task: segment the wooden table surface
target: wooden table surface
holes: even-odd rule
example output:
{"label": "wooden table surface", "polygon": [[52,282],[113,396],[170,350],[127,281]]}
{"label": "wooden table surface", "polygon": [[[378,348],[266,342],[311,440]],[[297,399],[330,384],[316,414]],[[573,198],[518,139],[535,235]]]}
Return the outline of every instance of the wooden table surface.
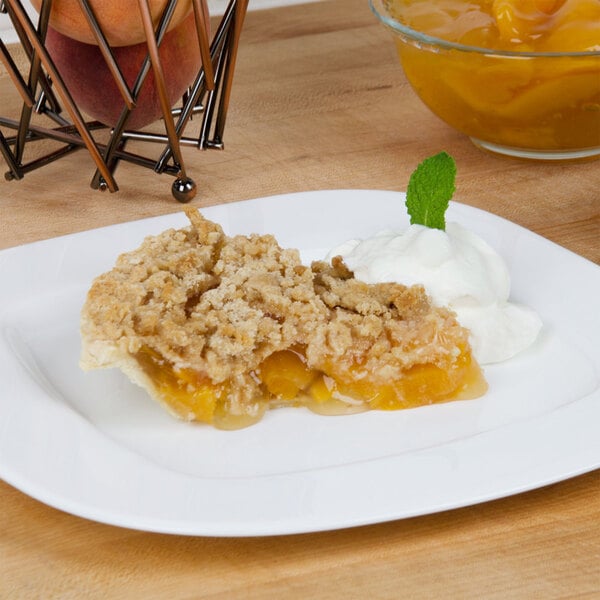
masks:
{"label": "wooden table surface", "polygon": [[[9,598],[405,598],[600,598],[600,471],[596,471],[542,489],[470,507],[395,522],[329,532],[265,538],[226,539],[153,534],[99,524],[52,509],[0,481],[0,599]],[[443,149],[451,153],[458,163],[457,200],[504,216],[595,262],[600,264],[600,162],[573,164],[541,164],[504,159],[481,152],[427,111],[411,91],[397,63],[391,41],[369,12],[366,0],[328,0],[316,3],[249,13],[244,24],[223,152],[184,149],[187,168],[199,184],[200,193],[194,202],[198,207],[285,192],[337,188],[405,189],[410,174],[420,160]],[[116,173],[119,193],[100,193],[89,188],[94,165],[84,150],[13,182],[0,181],[0,248],[8,247],[67,233],[181,210],[170,194],[171,177],[121,164]],[[20,105],[5,72],[0,71],[0,114],[18,119]]]}

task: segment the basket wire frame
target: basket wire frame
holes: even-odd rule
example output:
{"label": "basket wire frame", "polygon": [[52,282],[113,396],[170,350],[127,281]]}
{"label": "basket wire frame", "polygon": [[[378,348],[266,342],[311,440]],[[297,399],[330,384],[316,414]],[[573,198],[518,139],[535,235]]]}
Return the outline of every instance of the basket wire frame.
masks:
{"label": "basket wire frame", "polygon": [[[88,0],[78,0],[98,46],[123,100],[123,107],[117,122],[109,127],[98,121],[86,121],[81,113],[44,44],[53,0],[42,0],[37,25],[31,21],[20,0],[0,0],[0,11],[7,13],[12,22],[29,63],[28,73],[22,74],[8,48],[0,37],[0,59],[22,100],[21,114],[18,120],[0,116],[0,125],[16,132],[7,138],[0,129],[0,151],[8,166],[5,176],[8,180],[22,179],[25,175],[81,148],[87,149],[95,164],[96,169],[90,184],[93,189],[118,191],[115,170],[122,160],[176,177],[170,191],[179,202],[188,202],[196,195],[197,185],[186,171],[182,146],[190,146],[200,149],[223,149],[223,138],[240,36],[249,0],[230,0],[217,28],[209,42],[205,11],[200,0],[191,0],[201,60],[199,71],[177,107],[172,108],[168,99],[165,76],[158,51],[179,0],[169,0],[155,29],[153,24],[148,0],[138,0],[148,51],[132,86],[128,86]],[[127,123],[146,78],[152,69],[161,109],[165,133],[154,133],[141,130],[127,130]],[[26,145],[48,138],[62,144],[58,149],[26,162],[24,158]],[[129,140],[164,145],[158,159],[127,151],[126,146]],[[185,129],[192,117],[200,113],[202,117],[198,137],[185,136]],[[51,121],[51,126],[43,126],[32,123],[33,114],[43,115]],[[93,135],[98,130],[109,131],[108,140],[101,144]]]}

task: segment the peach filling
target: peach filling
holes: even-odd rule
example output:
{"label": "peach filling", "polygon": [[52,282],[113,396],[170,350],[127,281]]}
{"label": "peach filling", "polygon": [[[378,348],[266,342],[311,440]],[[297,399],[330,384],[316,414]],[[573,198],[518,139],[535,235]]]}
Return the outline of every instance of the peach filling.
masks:
{"label": "peach filling", "polygon": [[157,352],[144,345],[136,355],[136,360],[144,372],[151,380],[155,389],[162,400],[178,415],[185,417],[191,413],[195,420],[212,424],[218,403],[224,402],[228,392],[227,383],[215,384],[207,377],[198,372],[191,369],[179,369],[165,359]]}
{"label": "peach filling", "polygon": [[345,414],[372,409],[395,410],[415,407],[444,401],[475,398],[484,394],[487,386],[480,368],[468,350],[463,351],[455,362],[446,370],[432,364],[417,365],[406,370],[400,380],[378,383],[367,377],[357,378],[358,364],[345,373],[333,367],[324,371],[309,367],[302,347],[296,347],[276,352],[266,358],[251,375],[260,382],[261,396],[255,400],[261,408],[253,417],[227,414],[226,402],[230,387],[229,382],[213,383],[205,376],[191,369],[177,369],[153,350],[144,346],[136,356],[137,361],[150,379],[162,400],[176,413],[187,418],[212,424],[223,429],[233,429],[246,426],[259,420],[268,406],[304,406],[320,414]]}

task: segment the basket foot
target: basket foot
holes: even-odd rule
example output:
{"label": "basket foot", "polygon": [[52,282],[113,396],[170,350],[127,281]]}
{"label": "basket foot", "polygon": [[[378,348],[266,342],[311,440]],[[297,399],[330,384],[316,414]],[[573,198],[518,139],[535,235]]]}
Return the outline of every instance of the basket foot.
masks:
{"label": "basket foot", "polygon": [[190,177],[176,178],[172,185],[172,194],[176,200],[182,203],[188,203],[195,197],[197,189],[196,183]]}

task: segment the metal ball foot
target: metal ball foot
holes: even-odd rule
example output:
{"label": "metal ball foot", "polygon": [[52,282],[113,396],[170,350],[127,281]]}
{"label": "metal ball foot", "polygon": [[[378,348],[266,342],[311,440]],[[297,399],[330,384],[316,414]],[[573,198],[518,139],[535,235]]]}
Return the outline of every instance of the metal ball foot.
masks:
{"label": "metal ball foot", "polygon": [[184,178],[176,178],[172,185],[172,194],[176,200],[182,203],[188,203],[195,197],[197,189],[196,183],[189,176]]}

